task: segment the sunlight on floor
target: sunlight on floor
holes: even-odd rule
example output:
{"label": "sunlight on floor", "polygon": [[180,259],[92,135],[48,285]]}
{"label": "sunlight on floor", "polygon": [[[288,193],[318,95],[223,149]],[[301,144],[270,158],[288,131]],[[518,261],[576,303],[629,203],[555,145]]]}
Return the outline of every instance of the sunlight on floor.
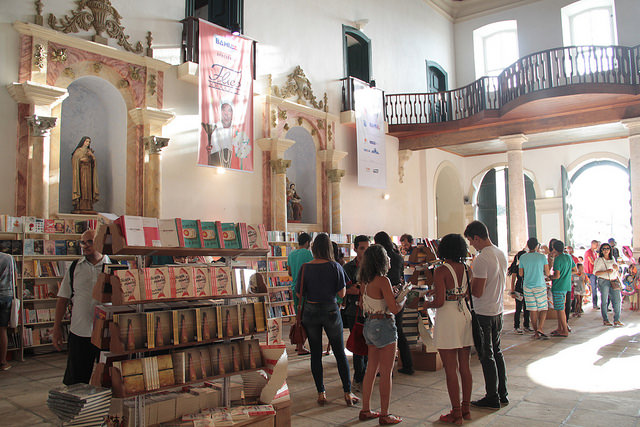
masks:
{"label": "sunlight on floor", "polygon": [[634,323],[628,323],[625,327],[604,329],[602,334],[586,342],[562,350],[552,356],[544,357],[532,363],[527,366],[527,375],[535,382],[541,385],[552,388],[570,389],[580,392],[592,392],[597,393],[636,390],[640,383],[640,324]]}

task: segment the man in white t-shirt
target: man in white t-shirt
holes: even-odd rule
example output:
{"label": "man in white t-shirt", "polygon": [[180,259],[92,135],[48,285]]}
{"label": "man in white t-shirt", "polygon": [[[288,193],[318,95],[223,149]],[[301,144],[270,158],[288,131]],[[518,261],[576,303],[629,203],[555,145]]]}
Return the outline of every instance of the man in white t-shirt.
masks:
{"label": "man in white t-shirt", "polygon": [[62,325],[64,314],[70,301],[73,306],[68,341],[68,356],[67,365],[63,381],[66,386],[78,383],[89,383],[93,369],[94,363],[99,354],[99,349],[91,344],[91,337],[93,325],[94,309],[97,303],[93,298],[93,288],[104,263],[110,263],[109,258],[96,250],[93,245],[95,230],[88,230],[83,233],[79,242],[84,257],[73,263],[73,281],[71,277],[71,268],[66,272],[59,290],[54,324],[53,341],[54,347],[61,351],[63,342]]}
{"label": "man in white t-shirt", "polygon": [[503,297],[505,288],[507,265],[507,259],[505,255],[500,249],[493,245],[488,235],[487,227],[481,221],[472,221],[466,228],[464,234],[470,245],[479,252],[473,262],[471,288],[473,299],[473,305],[481,331],[482,338],[482,346],[479,356],[484,373],[486,395],[481,399],[471,402],[473,406],[485,408],[499,409],[503,405],[508,404],[506,381],[506,368],[500,345],[500,335],[503,325]]}

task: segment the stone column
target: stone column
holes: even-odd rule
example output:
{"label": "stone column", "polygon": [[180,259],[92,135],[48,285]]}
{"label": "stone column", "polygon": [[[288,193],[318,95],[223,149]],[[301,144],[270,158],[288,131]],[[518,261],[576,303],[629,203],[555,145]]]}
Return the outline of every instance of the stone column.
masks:
{"label": "stone column", "polygon": [[144,199],[143,204],[143,216],[148,217],[159,218],[160,216],[161,177],[160,156],[162,148],[168,145],[169,139],[156,136],[151,136],[143,138],[148,157],[145,169]]}
{"label": "stone column", "polygon": [[27,211],[28,215],[40,218],[48,218],[49,194],[48,188],[49,168],[48,138],[51,130],[56,124],[56,118],[39,116],[35,114],[26,118],[30,132],[30,143],[32,147],[31,160],[29,167],[28,178],[29,185]]}
{"label": "stone column", "polygon": [[331,185],[331,233],[338,234],[342,234],[341,225],[341,193],[340,186],[341,180],[345,173],[344,169],[328,169],[327,174],[328,180]]}
{"label": "stone column", "polygon": [[640,117],[624,120],[621,122],[629,131],[629,151],[630,169],[631,191],[631,201],[632,231],[633,235],[632,239],[633,253],[636,258],[640,256],[640,165]]}
{"label": "stone column", "polygon": [[503,136],[499,139],[506,144],[507,148],[508,181],[509,193],[509,209],[508,213],[509,219],[510,254],[515,254],[525,246],[528,238],[526,203],[522,154],[522,144],[527,141],[527,137],[523,134],[517,134],[513,135]]}
{"label": "stone column", "polygon": [[287,230],[287,205],[286,182],[286,170],[291,164],[291,160],[279,159],[272,160],[270,162],[274,174],[273,181],[273,197],[272,202],[274,209],[274,224],[275,230]]}

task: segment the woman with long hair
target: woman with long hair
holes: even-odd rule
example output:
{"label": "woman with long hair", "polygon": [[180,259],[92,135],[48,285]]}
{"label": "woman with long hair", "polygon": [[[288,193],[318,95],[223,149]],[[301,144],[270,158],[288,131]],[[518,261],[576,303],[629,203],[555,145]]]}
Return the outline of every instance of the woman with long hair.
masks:
{"label": "woman with long hair", "polygon": [[323,328],[333,350],[343,387],[345,402],[349,407],[359,402],[359,398],[351,393],[351,384],[349,372],[349,365],[344,351],[343,330],[342,321],[337,303],[336,296],[343,298],[346,293],[346,276],[342,267],[333,260],[333,251],[329,236],[325,233],[320,233],[315,237],[312,247],[313,260],[305,264],[301,268],[296,286],[296,291],[298,298],[305,297],[305,303],[302,315],[302,324],[307,333],[311,355],[311,369],[318,394],[317,402],[321,405],[326,404],[327,400],[323,378],[322,353],[322,334]]}
{"label": "woman with long hair", "polygon": [[[389,235],[384,231],[380,231],[374,237],[374,243],[382,246],[385,250],[390,260],[390,266],[386,275],[389,279],[393,287],[400,285],[402,283],[404,274],[404,260],[393,243]],[[404,310],[400,310],[395,316],[395,320],[398,337],[397,342],[402,368],[398,369],[398,372],[409,375],[414,375],[413,363],[408,342],[402,328]]]}
{"label": "woman with long hair", "polygon": [[[601,293],[601,314],[604,326],[612,326],[608,319],[607,312],[607,307],[609,298],[611,299],[614,315],[614,321],[613,326],[625,326],[620,320],[621,310],[621,289],[617,262],[612,253],[611,245],[607,242],[602,244],[599,251],[599,257],[594,260],[594,275],[596,275],[598,287]],[[613,287],[611,282],[618,281],[617,289]]]}
{"label": "woman with long hair", "polygon": [[[473,343],[471,316],[467,303],[469,276],[464,260],[467,254],[467,245],[464,238],[458,234],[450,234],[443,237],[438,248],[438,257],[445,262],[435,270],[434,277],[435,288],[433,301],[424,303],[423,308],[435,308],[434,344],[438,350],[444,365],[447,387],[453,411],[445,415],[440,415],[440,421],[461,425],[464,419],[470,419],[470,400],[472,389],[472,376],[469,363],[470,349]],[[462,392],[462,403],[460,399],[460,385],[458,379],[458,373],[460,377]]]}
{"label": "woman with long hair", "polygon": [[[396,424],[402,421],[402,418],[392,415],[388,412],[392,383],[392,373],[397,345],[397,330],[393,314],[398,313],[402,308],[404,301],[400,304],[396,302],[390,280],[386,276],[390,265],[390,261],[386,251],[381,245],[374,244],[365,251],[359,274],[359,282],[365,285],[362,298],[362,308],[366,317],[363,332],[364,337],[368,347],[368,363],[363,382],[363,408],[360,412],[359,419],[363,421],[368,419],[379,418],[380,425]],[[376,376],[380,372],[380,383],[379,387],[381,408],[379,413],[370,409],[370,401]]]}

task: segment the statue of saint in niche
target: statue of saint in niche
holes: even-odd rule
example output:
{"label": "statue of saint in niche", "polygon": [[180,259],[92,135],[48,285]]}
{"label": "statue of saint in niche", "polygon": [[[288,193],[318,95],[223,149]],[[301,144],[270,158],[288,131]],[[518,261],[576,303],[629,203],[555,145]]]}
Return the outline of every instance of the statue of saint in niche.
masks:
{"label": "statue of saint in niche", "polygon": [[90,147],[91,141],[90,137],[84,135],[78,144],[72,154],[72,201],[74,209],[72,213],[87,214],[93,214],[97,213],[93,209],[93,204],[99,200],[99,196],[97,170],[96,159],[94,152]]}
{"label": "statue of saint in niche", "polygon": [[287,177],[287,212],[288,222],[301,222],[303,208],[302,203],[302,199],[298,195],[295,188],[295,184],[290,182]]}

